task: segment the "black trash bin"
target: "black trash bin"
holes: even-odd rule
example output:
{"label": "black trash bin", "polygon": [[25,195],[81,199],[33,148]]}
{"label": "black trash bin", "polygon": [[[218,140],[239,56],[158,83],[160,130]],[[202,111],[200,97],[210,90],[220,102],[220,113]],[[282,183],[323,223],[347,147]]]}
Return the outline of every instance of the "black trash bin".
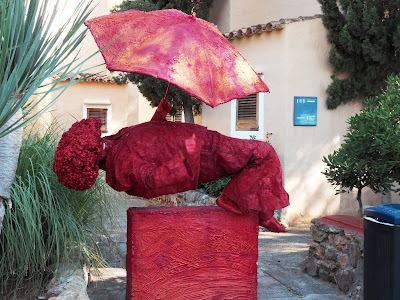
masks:
{"label": "black trash bin", "polygon": [[390,203],[369,208],[365,210],[364,225],[364,300],[400,300],[400,203]]}

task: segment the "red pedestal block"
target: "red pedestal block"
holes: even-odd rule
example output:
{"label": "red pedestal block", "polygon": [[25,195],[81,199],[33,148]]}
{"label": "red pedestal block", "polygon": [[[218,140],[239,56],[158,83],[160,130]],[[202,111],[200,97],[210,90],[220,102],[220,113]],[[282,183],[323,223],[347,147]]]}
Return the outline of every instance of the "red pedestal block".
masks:
{"label": "red pedestal block", "polygon": [[257,299],[257,270],[258,248],[258,215],[254,213],[244,216],[239,216],[218,207],[155,207],[151,208],[128,208],[127,264],[127,299],[143,300],[150,299],[169,300],[224,299]]}

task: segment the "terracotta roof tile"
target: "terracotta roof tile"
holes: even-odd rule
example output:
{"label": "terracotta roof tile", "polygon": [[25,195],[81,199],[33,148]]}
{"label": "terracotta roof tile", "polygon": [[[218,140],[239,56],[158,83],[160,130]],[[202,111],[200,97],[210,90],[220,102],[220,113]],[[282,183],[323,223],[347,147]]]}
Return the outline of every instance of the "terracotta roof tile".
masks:
{"label": "terracotta roof tile", "polygon": [[[86,77],[87,78],[83,80],[85,81],[88,82],[96,82],[113,83],[115,82],[112,76],[106,74],[96,73],[80,73],[73,78],[73,79],[78,80],[82,79]],[[52,77],[54,78],[52,79],[56,80],[60,78],[61,74],[60,73]],[[68,80],[70,79],[65,79]]]}
{"label": "terracotta roof tile", "polygon": [[287,19],[282,19],[278,21],[274,21],[263,24],[259,24],[248,27],[243,28],[229,32],[223,33],[223,34],[227,39],[232,40],[238,38],[242,38],[246,36],[251,36],[255,34],[260,34],[266,32],[270,32],[274,30],[279,30],[283,29],[286,25],[291,23],[309,20],[320,18],[323,16],[319,14],[312,16],[301,16],[297,18]]}

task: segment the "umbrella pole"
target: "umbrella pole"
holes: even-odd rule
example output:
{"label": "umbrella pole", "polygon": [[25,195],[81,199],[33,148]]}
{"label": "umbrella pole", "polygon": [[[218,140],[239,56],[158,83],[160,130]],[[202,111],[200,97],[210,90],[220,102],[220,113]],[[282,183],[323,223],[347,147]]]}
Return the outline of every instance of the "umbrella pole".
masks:
{"label": "umbrella pole", "polygon": [[166,93],[164,97],[165,100],[167,100],[167,96],[168,96],[171,84],[172,83],[169,83],[167,88]]}
{"label": "umbrella pole", "polygon": [[161,101],[157,108],[157,109],[151,121],[164,121],[166,116],[168,113],[172,108],[171,104],[167,101],[167,97],[170,89],[171,84],[169,83],[166,93],[164,97]]}

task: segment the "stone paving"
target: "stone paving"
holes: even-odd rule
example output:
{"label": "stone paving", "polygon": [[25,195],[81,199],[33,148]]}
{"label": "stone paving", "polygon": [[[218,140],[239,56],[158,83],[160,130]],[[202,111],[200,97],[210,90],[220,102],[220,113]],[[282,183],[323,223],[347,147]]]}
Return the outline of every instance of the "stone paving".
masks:
{"label": "stone paving", "polygon": [[[260,232],[259,239],[258,282],[258,299],[268,299],[291,300],[299,299],[314,300],[337,300],[350,298],[336,288],[325,282],[309,276],[302,271],[303,265],[312,239],[309,230],[311,224],[290,227],[288,233],[280,234],[268,232]],[[92,270],[90,276],[90,282],[88,288],[88,295],[91,300],[125,300],[126,273],[125,269],[126,239],[126,209],[133,206],[140,207],[147,206],[150,202],[136,198],[127,198],[119,202],[113,224],[108,224],[109,238],[104,237],[99,241],[109,264],[109,268],[100,269],[101,274],[97,274]]]}

